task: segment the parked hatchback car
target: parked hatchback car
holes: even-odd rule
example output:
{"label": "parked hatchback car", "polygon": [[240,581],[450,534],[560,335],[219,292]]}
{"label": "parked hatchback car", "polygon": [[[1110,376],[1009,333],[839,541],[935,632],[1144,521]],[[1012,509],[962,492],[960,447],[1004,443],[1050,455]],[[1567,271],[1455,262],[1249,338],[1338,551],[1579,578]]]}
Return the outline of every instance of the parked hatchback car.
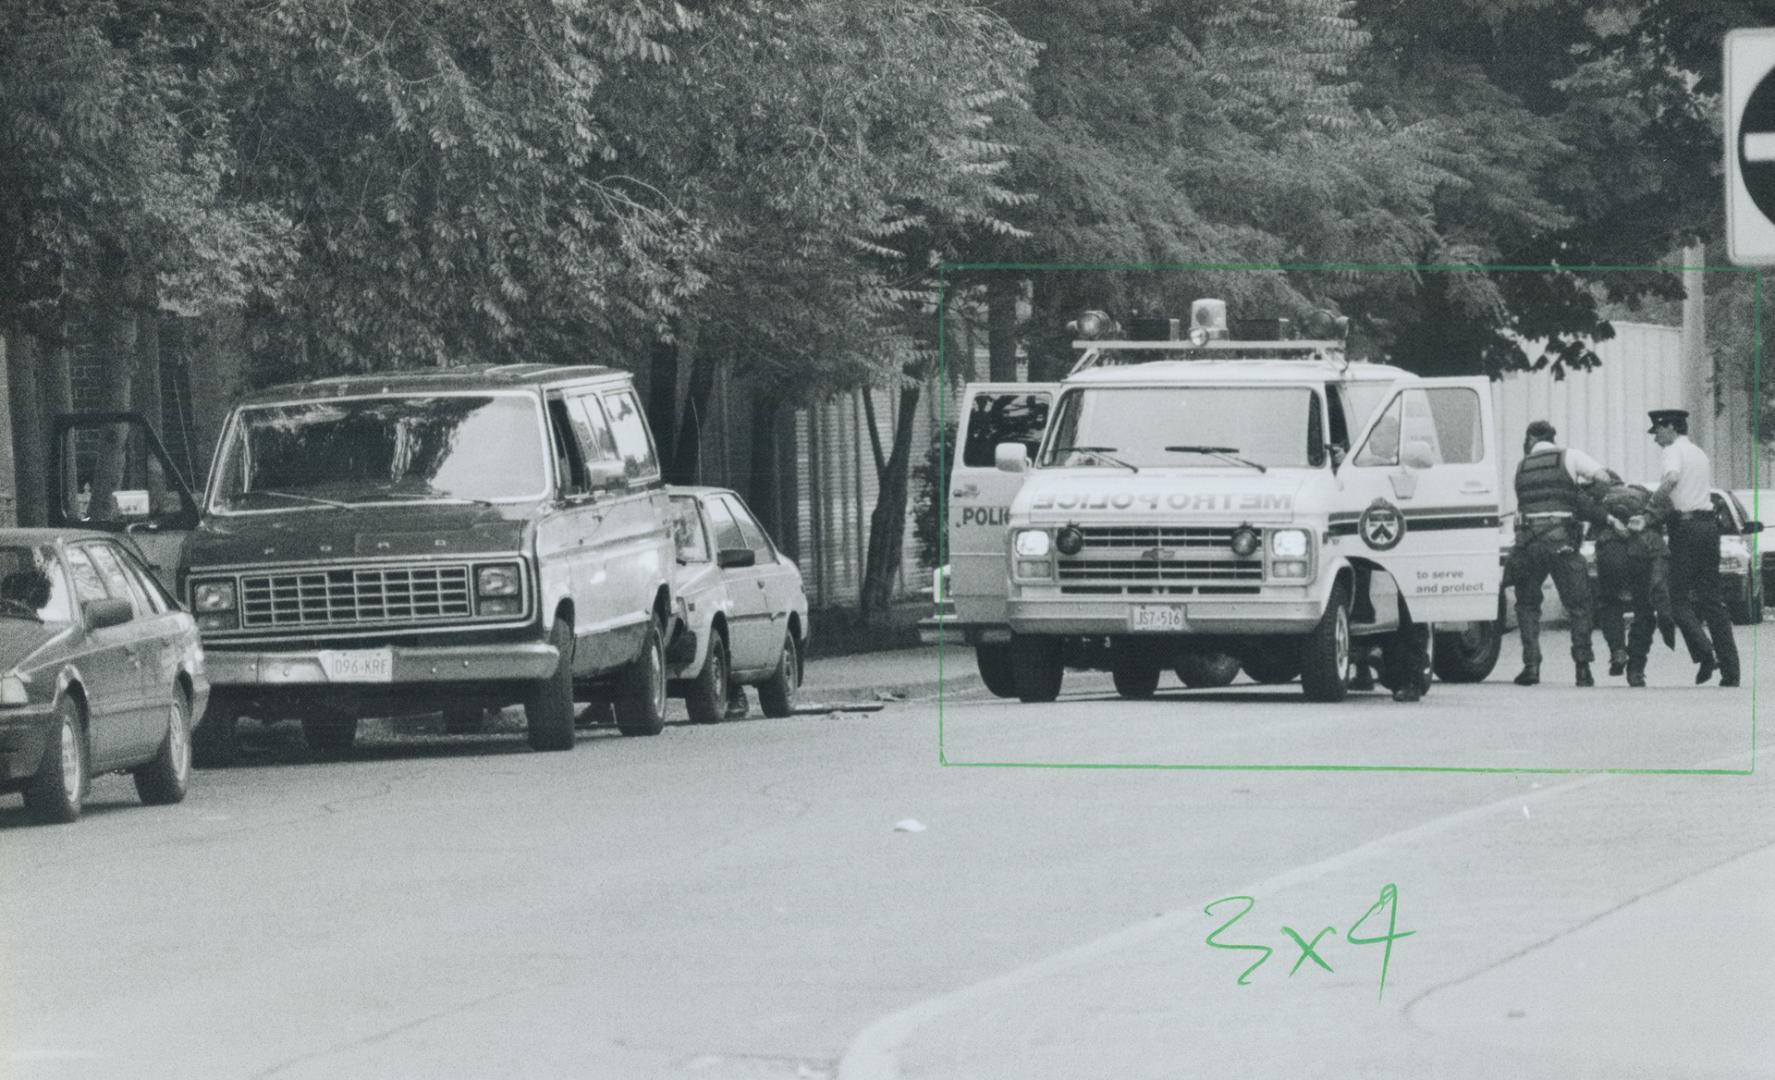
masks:
{"label": "parked hatchback car", "polygon": [[[65,420],[57,459],[76,463],[58,480],[59,512],[97,526],[125,530],[176,566],[203,638],[215,694],[195,737],[200,763],[224,763],[233,756],[236,719],[300,720],[311,749],[323,757],[349,753],[360,717],[440,710],[453,723],[477,719],[489,708],[523,705],[532,749],[567,750],[575,746],[575,701],[610,701],[625,733],[654,734],[662,728],[666,697],[665,642],[671,630],[673,553],[663,483],[653,440],[630,375],[614,368],[528,364],[338,377],[265,389],[236,404],[224,426],[200,507],[187,492],[156,492],[178,478],[169,461],[138,469],[137,487],[112,483],[132,471],[100,456],[103,447],[158,446],[130,429],[141,422],[113,414]],[[188,502],[192,528],[183,529],[176,510]]]}
{"label": "parked hatchback car", "polygon": [[115,771],[132,772],[139,796],[147,804],[177,803],[186,795],[191,764],[191,718],[203,711],[210,691],[196,624],[126,545],[102,534],[66,530],[0,529],[0,790],[23,793],[29,815],[44,823],[76,821],[94,775]]}
{"label": "parked hatchback car", "polygon": [[808,603],[798,566],[777,548],[738,495],[729,489],[709,487],[670,487],[677,568],[673,593],[679,609],[679,629],[666,654],[674,693],[683,696],[692,721],[708,723],[724,718],[733,688],[755,684],[766,716],[783,717],[794,711],[809,633]]}

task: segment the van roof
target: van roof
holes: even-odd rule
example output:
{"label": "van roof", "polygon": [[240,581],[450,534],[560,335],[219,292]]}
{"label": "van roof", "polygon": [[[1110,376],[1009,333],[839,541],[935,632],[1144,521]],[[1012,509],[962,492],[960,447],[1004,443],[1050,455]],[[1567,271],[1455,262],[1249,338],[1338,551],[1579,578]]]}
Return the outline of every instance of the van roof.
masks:
{"label": "van roof", "polygon": [[602,377],[629,376],[623,369],[592,365],[555,365],[532,363],[495,365],[485,364],[429,369],[343,375],[277,385],[255,392],[243,399],[242,404],[261,404],[273,401],[320,399],[342,396],[537,387],[584,381]]}
{"label": "van roof", "polygon": [[1067,379],[1066,385],[1149,383],[1185,384],[1211,382],[1389,381],[1413,377],[1413,373],[1392,365],[1360,361],[1346,363],[1329,359],[1205,360],[1156,360],[1139,363],[1091,368]]}

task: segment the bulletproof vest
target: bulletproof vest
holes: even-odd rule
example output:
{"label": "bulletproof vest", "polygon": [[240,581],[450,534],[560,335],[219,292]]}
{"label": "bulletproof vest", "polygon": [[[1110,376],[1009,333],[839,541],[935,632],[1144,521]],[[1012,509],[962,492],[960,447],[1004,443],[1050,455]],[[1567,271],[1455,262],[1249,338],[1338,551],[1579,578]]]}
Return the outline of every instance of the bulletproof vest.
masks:
{"label": "bulletproof vest", "polygon": [[1533,453],[1524,458],[1518,468],[1515,479],[1518,512],[1523,514],[1561,512],[1576,514],[1580,511],[1580,493],[1577,485],[1564,468],[1564,450],[1554,448]]}

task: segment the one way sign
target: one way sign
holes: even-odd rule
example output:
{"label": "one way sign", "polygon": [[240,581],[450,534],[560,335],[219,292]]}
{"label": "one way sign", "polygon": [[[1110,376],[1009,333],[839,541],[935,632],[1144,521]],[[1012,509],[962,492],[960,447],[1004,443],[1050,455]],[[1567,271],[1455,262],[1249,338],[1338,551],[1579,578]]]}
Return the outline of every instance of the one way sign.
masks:
{"label": "one way sign", "polygon": [[1728,250],[1730,261],[1742,265],[1775,265],[1775,28],[1735,29],[1726,35],[1724,50],[1725,165]]}

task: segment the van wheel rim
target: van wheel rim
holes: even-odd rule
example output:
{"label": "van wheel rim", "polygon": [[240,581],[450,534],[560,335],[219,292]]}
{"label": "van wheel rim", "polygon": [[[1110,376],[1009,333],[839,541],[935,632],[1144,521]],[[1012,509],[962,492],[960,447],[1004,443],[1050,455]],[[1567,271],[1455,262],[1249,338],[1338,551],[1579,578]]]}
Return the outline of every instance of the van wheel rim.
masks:
{"label": "van wheel rim", "polygon": [[663,647],[655,637],[654,647],[649,650],[649,663],[653,704],[656,714],[663,714],[666,708],[667,689],[664,672]]}
{"label": "van wheel rim", "polygon": [[1335,642],[1336,669],[1342,678],[1347,679],[1352,678],[1354,673],[1351,658],[1350,639],[1347,610],[1341,604],[1336,610],[1334,638]]}
{"label": "van wheel rim", "polygon": [[61,726],[61,766],[63,790],[69,801],[77,799],[82,786],[82,766],[78,734],[72,721],[64,720]]}

